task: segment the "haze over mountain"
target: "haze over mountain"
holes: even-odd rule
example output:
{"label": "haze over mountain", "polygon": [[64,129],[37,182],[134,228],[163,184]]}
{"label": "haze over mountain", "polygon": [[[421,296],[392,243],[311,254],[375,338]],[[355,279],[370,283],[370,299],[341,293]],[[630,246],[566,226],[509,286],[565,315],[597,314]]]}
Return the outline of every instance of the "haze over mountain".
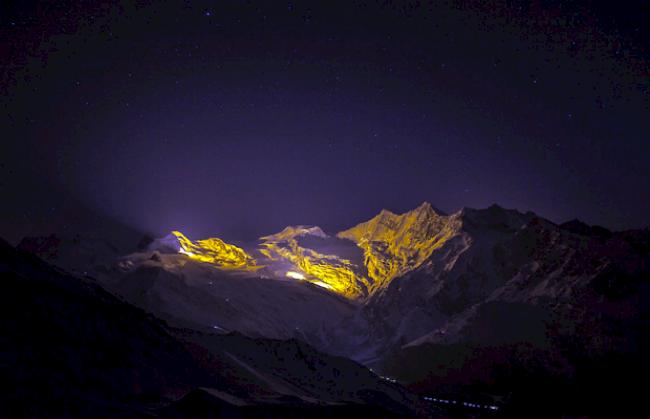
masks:
{"label": "haze over mountain", "polygon": [[[629,378],[647,370],[648,362],[642,355],[648,348],[650,256],[650,229],[615,232],[574,221],[559,226],[534,214],[493,206],[483,209],[464,208],[448,216],[425,203],[401,215],[384,210],[369,220],[333,235],[315,226],[290,226],[278,233],[262,236],[258,244],[236,246],[216,237],[193,241],[178,233],[153,241],[135,253],[123,254],[96,251],[106,256],[95,260],[74,256],[78,249],[94,245],[78,238],[76,245],[62,239],[26,239],[19,245],[69,270],[90,275],[111,292],[178,327],[220,334],[236,331],[254,338],[297,339],[327,353],[349,357],[397,380],[422,395],[439,394],[457,398],[482,398],[485,405],[499,404],[522,413],[529,403],[540,403],[552,394],[559,402],[548,406],[549,413],[591,413],[614,406],[611,400],[642,410],[638,390]],[[609,398],[588,402],[590,393]]]}

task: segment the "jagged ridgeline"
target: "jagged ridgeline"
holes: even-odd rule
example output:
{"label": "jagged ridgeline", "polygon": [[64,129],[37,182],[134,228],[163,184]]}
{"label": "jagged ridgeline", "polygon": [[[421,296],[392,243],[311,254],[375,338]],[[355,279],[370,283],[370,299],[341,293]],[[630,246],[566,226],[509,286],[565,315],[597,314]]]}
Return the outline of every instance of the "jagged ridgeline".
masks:
{"label": "jagged ridgeline", "polygon": [[429,258],[433,252],[458,233],[461,225],[460,219],[457,214],[446,216],[435,210],[429,203],[425,202],[414,210],[398,215],[384,209],[377,216],[350,229],[338,233],[336,237],[351,240],[364,251],[364,262],[371,280],[370,291],[371,293],[385,286],[393,279],[417,268]]}
{"label": "jagged ridgeline", "polygon": [[178,242],[180,252],[195,260],[211,264],[220,269],[254,271],[262,270],[275,277],[286,277],[309,282],[351,299],[367,297],[388,284],[391,280],[417,268],[429,258],[433,252],[458,233],[462,224],[459,214],[445,215],[426,202],[415,209],[399,215],[386,210],[369,220],[333,236],[327,235],[321,228],[314,226],[290,226],[278,233],[261,237],[259,247],[248,252],[242,248],[215,238],[192,241],[178,231],[172,232]]}
{"label": "jagged ridgeline", "polygon": [[234,245],[226,243],[222,240],[218,238],[211,238],[199,240],[194,242],[189,239],[179,231],[173,231],[172,234],[177,238],[179,246],[179,253],[182,253],[193,259],[198,261],[212,264],[219,268],[226,269],[238,269],[250,271],[254,271],[260,268],[256,263],[255,259],[251,256],[243,249]]}

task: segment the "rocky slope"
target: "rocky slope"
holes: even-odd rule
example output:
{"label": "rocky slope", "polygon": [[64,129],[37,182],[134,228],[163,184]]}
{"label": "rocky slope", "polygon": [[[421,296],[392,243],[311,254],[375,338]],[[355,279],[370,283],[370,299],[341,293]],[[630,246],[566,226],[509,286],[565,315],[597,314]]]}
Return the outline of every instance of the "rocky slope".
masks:
{"label": "rocky slope", "polygon": [[225,242],[218,238],[213,238],[203,239],[193,242],[178,231],[173,231],[171,234],[178,240],[179,248],[179,253],[184,254],[193,259],[201,262],[211,264],[221,269],[249,271],[254,271],[261,268],[251,256],[243,249],[237,246]]}
{"label": "rocky slope", "polygon": [[368,295],[369,284],[359,253],[352,249],[343,241],[325,234],[319,227],[289,226],[282,231],[272,235],[261,237],[260,252],[265,258],[262,263],[266,263],[275,275],[281,275],[288,270],[301,278],[351,299],[359,299]]}

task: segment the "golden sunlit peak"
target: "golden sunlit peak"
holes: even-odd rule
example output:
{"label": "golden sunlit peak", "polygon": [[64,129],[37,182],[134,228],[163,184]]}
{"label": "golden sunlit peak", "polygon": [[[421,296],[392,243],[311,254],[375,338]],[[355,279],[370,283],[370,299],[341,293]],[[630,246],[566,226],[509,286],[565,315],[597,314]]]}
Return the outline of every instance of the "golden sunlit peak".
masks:
{"label": "golden sunlit peak", "polygon": [[443,215],[437,211],[427,202],[423,202],[419,207],[402,214],[396,214],[383,209],[377,216],[350,229],[338,233],[337,237],[355,242],[364,252],[365,264],[369,275],[373,280],[370,292],[383,288],[393,279],[417,268],[429,258],[435,250],[441,247],[459,232],[460,224],[457,217]]}
{"label": "golden sunlit peak", "polygon": [[210,238],[194,242],[178,231],[171,232],[177,239],[180,247],[179,253],[184,254],[193,259],[201,262],[210,263],[220,268],[227,269],[256,270],[260,268],[254,259],[242,249],[234,245],[226,243],[218,238]]}
{"label": "golden sunlit peak", "polygon": [[286,277],[287,277],[300,280],[304,280],[306,277],[302,274],[298,272],[293,271],[289,271],[286,273]]}

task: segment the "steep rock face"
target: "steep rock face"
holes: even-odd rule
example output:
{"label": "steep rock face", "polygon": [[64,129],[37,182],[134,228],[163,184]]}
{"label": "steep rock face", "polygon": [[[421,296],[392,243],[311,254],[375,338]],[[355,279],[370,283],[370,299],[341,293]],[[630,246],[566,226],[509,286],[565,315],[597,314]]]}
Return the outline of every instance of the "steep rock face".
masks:
{"label": "steep rock face", "polygon": [[232,269],[254,271],[260,268],[256,263],[255,259],[251,256],[243,249],[231,244],[229,244],[218,238],[212,238],[204,239],[193,242],[183,235],[181,232],[173,231],[172,233],[178,240],[180,247],[179,252],[185,254],[195,260],[202,262],[210,263],[222,269]]}
{"label": "steep rock face", "polygon": [[387,286],[392,279],[401,276],[418,267],[430,257],[434,251],[442,246],[457,233],[460,225],[456,216],[443,216],[432,208],[430,204],[425,202],[419,207],[411,211],[398,215],[386,210],[373,218],[350,229],[338,233],[337,237],[351,240],[364,251],[365,263],[369,276],[372,280],[370,287],[371,294]]}
{"label": "steep rock face", "polygon": [[361,298],[367,295],[368,281],[363,275],[363,267],[345,258],[345,251],[338,254],[320,253],[330,249],[334,251],[341,250],[341,243],[337,243],[338,239],[329,237],[318,227],[296,226],[298,227],[288,227],[279,233],[267,236],[261,237],[261,247],[260,251],[266,258],[266,262],[272,265],[277,261],[283,261],[288,263],[289,268],[306,280],[351,299]]}

